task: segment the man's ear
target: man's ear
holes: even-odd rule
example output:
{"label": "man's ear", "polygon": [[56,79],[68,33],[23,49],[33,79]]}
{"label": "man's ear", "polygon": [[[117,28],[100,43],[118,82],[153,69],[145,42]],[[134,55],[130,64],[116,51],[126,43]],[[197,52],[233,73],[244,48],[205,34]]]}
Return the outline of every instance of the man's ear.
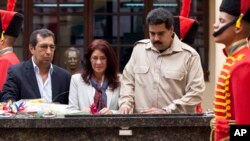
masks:
{"label": "man's ear", "polygon": [[2,39],[0,39],[0,45],[3,45],[4,44],[4,40]]}
{"label": "man's ear", "polygon": [[170,30],[174,33],[174,26],[171,26]]}
{"label": "man's ear", "polygon": [[33,55],[34,51],[35,48],[30,44],[29,45],[29,50],[32,55]]}
{"label": "man's ear", "polygon": [[172,37],[173,39],[174,37],[174,32],[175,34],[174,30],[174,26],[171,26],[169,29],[170,33],[171,31]]}
{"label": "man's ear", "polygon": [[235,27],[235,33],[238,34],[242,32],[243,32],[244,28],[244,24],[241,24],[241,26],[239,28]]}

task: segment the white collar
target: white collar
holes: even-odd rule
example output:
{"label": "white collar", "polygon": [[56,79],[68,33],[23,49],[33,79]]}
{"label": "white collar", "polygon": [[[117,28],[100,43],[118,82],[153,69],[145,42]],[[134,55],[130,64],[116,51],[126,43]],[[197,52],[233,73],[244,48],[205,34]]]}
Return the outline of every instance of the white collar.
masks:
{"label": "white collar", "polygon": [[[39,70],[39,67],[35,64],[34,60],[34,56],[32,56],[32,61],[34,70]],[[50,64],[50,68],[49,71],[51,75],[53,71],[53,66],[54,65]]]}
{"label": "white collar", "polygon": [[13,52],[13,47],[8,47],[4,48],[1,50],[0,51],[0,56],[9,51]]}

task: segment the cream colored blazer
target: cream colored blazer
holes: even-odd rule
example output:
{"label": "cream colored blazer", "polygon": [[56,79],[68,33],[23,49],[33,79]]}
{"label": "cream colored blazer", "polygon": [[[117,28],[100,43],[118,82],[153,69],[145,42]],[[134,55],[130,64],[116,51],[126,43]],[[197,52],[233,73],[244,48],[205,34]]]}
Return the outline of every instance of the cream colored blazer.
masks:
{"label": "cream colored blazer", "polygon": [[[85,83],[81,76],[81,74],[73,74],[71,78],[69,96],[69,105],[71,105],[77,110],[89,110],[90,105],[93,104],[94,100],[94,94],[95,89],[90,85]],[[112,91],[110,87],[108,87],[107,91],[106,89],[107,99],[107,108],[109,108],[111,110],[118,110],[118,103],[120,87],[119,87],[113,91]]]}

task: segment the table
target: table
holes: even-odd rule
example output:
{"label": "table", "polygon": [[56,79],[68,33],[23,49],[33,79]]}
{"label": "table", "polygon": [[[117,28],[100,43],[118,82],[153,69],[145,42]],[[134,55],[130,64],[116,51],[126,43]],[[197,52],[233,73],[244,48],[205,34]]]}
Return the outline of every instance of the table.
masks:
{"label": "table", "polygon": [[210,131],[210,121],[212,116],[201,114],[179,114],[161,115],[163,114],[156,115],[133,114],[129,115],[71,115],[59,116],[52,118],[42,118],[20,117],[0,118],[0,140],[12,141],[209,141]]}

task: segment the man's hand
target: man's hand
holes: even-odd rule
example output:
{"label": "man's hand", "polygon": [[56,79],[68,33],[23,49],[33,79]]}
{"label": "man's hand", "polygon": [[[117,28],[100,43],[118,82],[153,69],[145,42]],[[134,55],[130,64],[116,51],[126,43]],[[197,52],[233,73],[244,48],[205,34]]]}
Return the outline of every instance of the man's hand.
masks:
{"label": "man's hand", "polygon": [[122,114],[131,114],[132,113],[128,107],[124,106],[122,106],[121,108],[120,106],[119,113]]}
{"label": "man's hand", "polygon": [[145,109],[139,113],[148,114],[166,114],[166,111],[162,109],[156,108],[152,107],[154,108]]}

